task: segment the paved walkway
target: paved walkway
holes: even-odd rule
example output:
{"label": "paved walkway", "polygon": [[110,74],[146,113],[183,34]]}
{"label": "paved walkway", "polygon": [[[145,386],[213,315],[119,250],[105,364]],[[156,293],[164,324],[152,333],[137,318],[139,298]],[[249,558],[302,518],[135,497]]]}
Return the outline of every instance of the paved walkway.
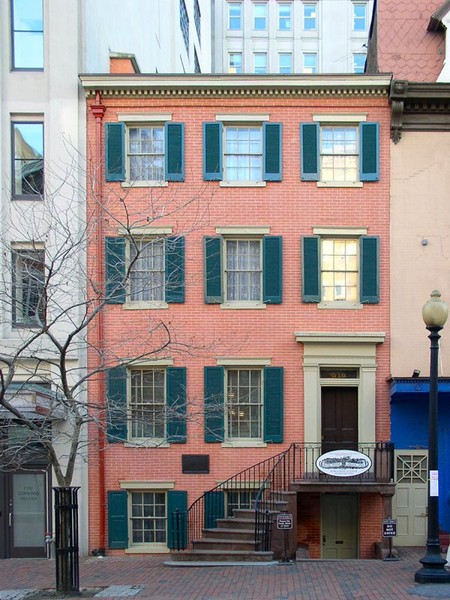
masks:
{"label": "paved walkway", "polygon": [[[424,549],[400,549],[400,560],[387,562],[371,560],[327,561],[299,561],[291,565],[208,567],[175,568],[164,565],[165,556],[108,557],[104,558],[85,557],[80,562],[80,588],[89,591],[101,591],[101,598],[133,597],[137,600],[364,600],[419,600],[425,598],[450,598],[450,584],[415,584],[414,573],[420,566],[419,559],[424,555]],[[0,600],[20,599],[25,597],[22,590],[42,590],[31,598],[48,598],[49,593],[44,591],[54,588],[54,561],[39,559],[8,559],[0,561]]]}

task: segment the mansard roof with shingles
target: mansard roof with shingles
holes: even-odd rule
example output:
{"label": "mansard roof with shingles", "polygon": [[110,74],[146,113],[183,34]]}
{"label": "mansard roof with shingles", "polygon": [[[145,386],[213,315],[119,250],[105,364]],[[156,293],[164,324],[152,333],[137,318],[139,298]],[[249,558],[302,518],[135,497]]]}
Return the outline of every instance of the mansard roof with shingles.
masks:
{"label": "mansard roof with shingles", "polygon": [[368,65],[371,71],[377,71],[381,73],[393,73],[395,79],[404,79],[420,82],[435,82],[441,72],[445,58],[445,32],[440,21],[450,8],[450,2],[441,0],[377,0],[374,9],[377,13],[371,29],[372,45],[369,40],[369,50]]}

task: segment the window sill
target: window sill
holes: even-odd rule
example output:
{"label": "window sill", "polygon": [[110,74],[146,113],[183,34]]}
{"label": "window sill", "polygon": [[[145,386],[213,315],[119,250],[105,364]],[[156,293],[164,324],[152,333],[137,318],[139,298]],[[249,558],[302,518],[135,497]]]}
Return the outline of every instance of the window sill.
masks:
{"label": "window sill", "polygon": [[244,310],[265,309],[267,305],[263,303],[257,302],[242,302],[236,301],[238,302],[230,302],[224,303],[220,305],[221,309],[227,310],[231,310],[235,309],[240,310]]}
{"label": "window sill", "polygon": [[266,187],[266,182],[264,181],[241,181],[243,182],[237,181],[221,181],[220,183],[220,187]]}
{"label": "window sill", "polygon": [[168,549],[166,544],[156,543],[151,545],[133,546],[125,549],[125,554],[147,554],[156,553],[154,554],[167,553],[167,554],[171,551]]}
{"label": "window sill", "polygon": [[318,181],[317,183],[317,187],[322,187],[326,188],[335,187],[356,188],[362,188],[363,186],[363,182],[332,182]]}
{"label": "window sill", "polygon": [[126,181],[121,183],[122,187],[125,188],[130,188],[153,187],[167,187],[169,182],[165,181],[138,181],[134,182]]}
{"label": "window sill", "polygon": [[363,309],[363,304],[356,302],[355,303],[343,301],[332,301],[328,302],[322,302],[318,304],[318,309],[336,309],[340,310],[341,309],[354,309],[359,310]]}
{"label": "window sill", "polygon": [[169,448],[171,444],[163,440],[157,441],[159,440],[143,439],[130,440],[124,443],[124,447],[133,448]]}
{"label": "window sill", "polygon": [[145,310],[164,309],[168,309],[169,305],[163,301],[137,301],[133,302],[126,302],[123,306],[124,310]]}
{"label": "window sill", "polygon": [[237,440],[235,441],[225,441],[220,445],[224,448],[258,448],[267,447],[267,443],[260,441],[241,441]]}

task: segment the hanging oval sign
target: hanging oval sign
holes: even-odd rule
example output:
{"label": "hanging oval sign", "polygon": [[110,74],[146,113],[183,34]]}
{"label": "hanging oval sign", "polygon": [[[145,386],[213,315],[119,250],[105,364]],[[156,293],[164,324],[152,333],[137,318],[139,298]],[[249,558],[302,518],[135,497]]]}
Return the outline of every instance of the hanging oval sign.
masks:
{"label": "hanging oval sign", "polygon": [[369,470],[372,465],[372,461],[368,456],[357,451],[343,449],[331,451],[321,455],[316,461],[316,466],[318,470],[325,474],[338,477],[348,477],[357,476],[362,474]]}

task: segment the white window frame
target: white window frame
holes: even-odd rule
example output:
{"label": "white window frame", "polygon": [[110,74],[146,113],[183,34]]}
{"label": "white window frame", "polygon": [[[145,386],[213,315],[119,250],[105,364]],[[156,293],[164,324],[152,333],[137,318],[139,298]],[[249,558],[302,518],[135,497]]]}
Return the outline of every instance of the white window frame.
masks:
{"label": "white window frame", "polygon": [[[165,237],[161,235],[152,234],[154,235],[147,235],[128,237],[126,245],[126,266],[129,271],[127,285],[126,308],[129,304],[134,308],[164,308],[168,306],[165,300],[165,271],[166,267],[165,260]],[[136,298],[137,295],[145,296],[143,289],[139,290],[133,289],[133,273],[137,272],[137,266],[139,266],[140,257],[132,264],[132,257],[135,246],[139,246],[144,245],[144,248],[140,248],[141,253],[146,246],[159,243],[162,244],[162,269],[152,269],[149,274],[154,273],[157,279],[156,273],[161,273],[160,278],[161,278],[160,289],[159,293],[154,291],[154,286],[149,284],[147,289],[149,297]],[[144,272],[144,268],[140,268],[139,272]]]}
{"label": "white window frame", "polygon": [[[293,56],[291,52],[280,52],[279,55],[279,70],[280,74],[292,74],[293,70]],[[284,65],[283,67],[282,63],[282,59],[286,57],[290,58],[289,59],[289,64],[288,66]]]}
{"label": "white window frame", "polygon": [[[318,60],[317,53],[313,52],[307,52],[303,53],[303,73],[308,74],[316,74],[317,72],[317,66]],[[315,66],[311,66],[306,64],[310,58],[313,59],[314,65]]]}
{"label": "white window frame", "polygon": [[[243,72],[243,53],[238,51],[237,52],[231,51],[230,51],[228,55],[228,72],[231,73],[239,74]],[[241,65],[236,68],[233,64],[232,66],[232,57],[239,57],[240,59],[240,64]]]}
{"label": "white window frame", "polygon": [[[352,32],[366,32],[368,27],[368,2],[353,2],[352,7]],[[358,7],[364,7],[364,17],[356,15]],[[364,25],[362,28],[356,25],[362,21],[363,21]]]}
{"label": "white window frame", "polygon": [[[256,237],[228,237],[224,238],[224,300],[225,304],[241,304],[254,306],[262,304],[262,279],[263,275],[262,254],[262,238]],[[257,280],[258,278],[259,298],[245,299],[241,299],[242,289],[239,283],[237,286],[241,291],[238,298],[229,298],[229,291],[231,286],[230,281],[231,273],[234,273],[235,277],[239,280],[241,279],[239,275],[241,272],[236,270],[232,271],[228,268],[230,253],[230,247],[233,242],[237,247],[236,257],[240,257],[239,248],[244,244],[250,245],[257,242],[259,249],[259,264],[257,269],[248,268],[245,272],[249,278],[253,279],[253,274]],[[241,262],[242,258],[236,261]]]}
{"label": "white window frame", "polygon": [[[159,446],[165,443],[166,439],[166,409],[167,405],[166,390],[166,365],[162,364],[150,364],[152,365],[138,364],[127,369],[127,414],[129,423],[128,432],[128,441],[133,444],[146,441],[151,443],[152,445]],[[141,378],[141,387],[143,384],[143,374],[146,372],[163,373],[163,381],[162,385],[163,395],[163,400],[158,402],[146,403],[142,401],[137,403],[143,407],[141,410],[145,411],[145,405],[160,407],[159,410],[162,410],[163,415],[161,424],[162,435],[155,435],[155,428],[158,424],[153,421],[152,427],[154,431],[154,435],[133,435],[134,423],[134,411],[139,409],[139,407],[133,408],[133,373],[139,373]],[[140,426],[142,431],[144,420]]]}
{"label": "white window frame", "polygon": [[[228,30],[233,31],[242,31],[243,25],[242,21],[243,19],[243,2],[228,2]],[[234,9],[239,11],[239,15],[232,15],[232,10]],[[235,20],[239,22],[239,26],[231,26]]]}
{"label": "white window frame", "polygon": [[[263,154],[263,140],[262,125],[258,123],[239,123],[225,123],[223,129],[223,137],[224,180],[229,183],[233,183],[243,185],[252,185],[263,184]],[[238,152],[228,152],[228,145],[227,147],[228,137],[235,130],[238,137],[240,132],[248,131],[248,153]],[[259,131],[259,152],[251,152],[251,131]],[[235,178],[229,177],[233,169],[247,170],[247,178]],[[259,163],[258,167],[251,167],[252,157],[255,161],[259,156]],[[239,159],[247,160],[247,166],[239,167]],[[231,157],[236,157],[236,167],[230,167]],[[258,168],[258,176],[253,179],[250,174]],[[237,144],[237,136],[234,142]],[[230,139],[230,145],[233,140]]]}
{"label": "white window frame", "polygon": [[[292,31],[292,2],[278,2],[278,31]],[[288,9],[289,13],[288,15],[282,15],[282,9]],[[285,23],[290,25],[289,26],[281,25]]]}
{"label": "white window frame", "polygon": [[[358,53],[353,53],[353,71],[355,74],[360,73],[360,74],[364,73],[364,70],[366,58],[366,54],[364,53],[360,53],[356,52]],[[358,66],[357,61],[358,59],[362,59],[362,64]]]}
{"label": "white window frame", "polygon": [[[253,2],[253,27],[254,31],[267,31],[268,25],[268,6],[267,2]],[[259,22],[260,21],[262,26],[257,26]],[[258,14],[259,11],[262,11],[263,14]]]}
{"label": "white window frame", "polygon": [[[304,31],[317,31],[318,25],[318,17],[317,13],[318,9],[318,2],[303,2],[303,15],[302,26]],[[307,9],[314,9],[315,14],[313,17],[307,14]],[[313,21],[313,26],[309,27],[305,26],[311,21]]]}
{"label": "white window frame", "polygon": [[[43,268],[36,272],[42,275],[42,281],[38,281],[32,273],[29,278],[35,286],[42,286],[41,293],[45,294],[45,251],[44,244],[38,243],[11,243],[11,276],[12,274],[11,289],[12,326],[14,329],[23,328],[39,328],[45,323],[47,306],[43,306],[41,309],[42,324],[38,323],[37,319],[29,315],[31,308],[38,310],[38,305],[32,306],[23,299],[23,281],[22,272],[28,261],[38,264]],[[29,289],[28,295],[31,295],[31,287],[28,283]]]}
{"label": "white window frame", "polygon": [[[254,366],[228,366],[225,370],[225,422],[225,439],[229,444],[242,443],[258,444],[263,443],[264,435],[264,371],[262,367]],[[251,408],[257,406],[258,417],[255,421],[259,430],[257,436],[243,436],[239,435],[233,436],[230,435],[229,417],[230,408],[229,389],[229,379],[231,371],[239,374],[244,372],[253,373],[251,372],[259,373],[259,403],[253,403],[249,402],[235,405],[242,406],[243,413],[246,406],[250,415],[251,413]],[[251,415],[248,422],[253,423]],[[238,418],[246,415],[239,414]],[[238,384],[238,389],[242,386]],[[239,423],[236,425],[239,427]],[[250,383],[249,388],[251,389]]]}
{"label": "white window frame", "polygon": [[[267,52],[254,52],[253,57],[254,68],[253,70],[255,74],[267,74],[268,70],[268,56]],[[256,64],[258,63],[260,58],[264,58],[264,66]]]}

